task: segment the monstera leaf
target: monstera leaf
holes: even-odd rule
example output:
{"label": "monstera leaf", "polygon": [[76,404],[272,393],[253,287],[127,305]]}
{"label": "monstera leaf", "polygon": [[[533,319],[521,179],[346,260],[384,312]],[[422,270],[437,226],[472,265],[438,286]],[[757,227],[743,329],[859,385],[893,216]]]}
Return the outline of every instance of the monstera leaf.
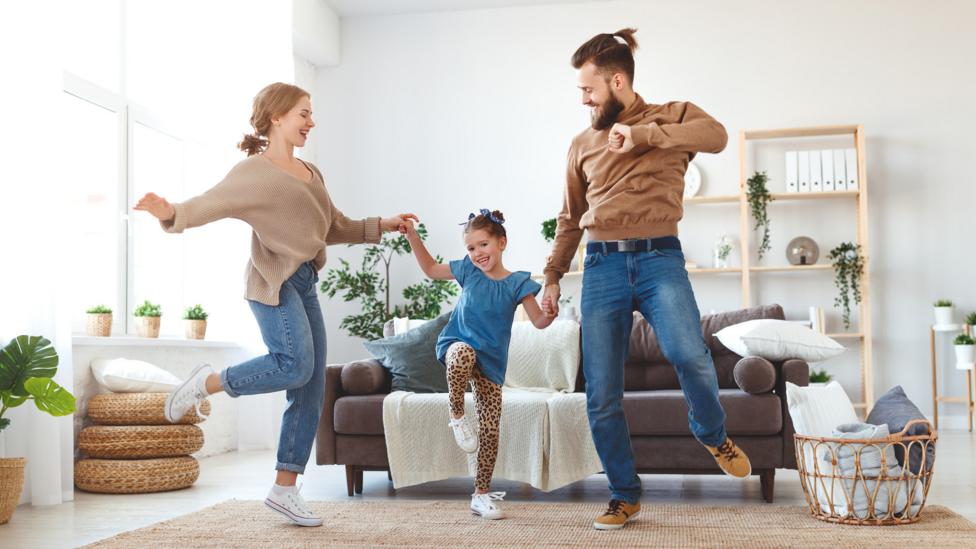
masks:
{"label": "monstera leaf", "polygon": [[25,382],[31,378],[52,378],[56,372],[58,364],[58,356],[51,342],[44,337],[22,335],[17,337],[0,351],[0,391],[9,391],[12,397],[26,397],[28,393],[24,386]]}
{"label": "monstera leaf", "polygon": [[76,400],[74,396],[50,378],[30,378],[25,383],[26,390],[32,396],[37,408],[53,416],[65,416],[74,412]]}

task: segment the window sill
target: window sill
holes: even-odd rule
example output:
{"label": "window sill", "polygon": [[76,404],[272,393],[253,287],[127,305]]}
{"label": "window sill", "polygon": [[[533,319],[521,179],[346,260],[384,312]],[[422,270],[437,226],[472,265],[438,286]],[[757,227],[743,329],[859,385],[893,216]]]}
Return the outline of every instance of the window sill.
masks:
{"label": "window sill", "polygon": [[76,334],[72,338],[72,346],[113,347],[177,347],[200,348],[240,348],[239,344],[234,342],[226,341],[202,340],[194,340],[171,337],[147,338],[132,336],[115,335],[108,337],[96,337]]}

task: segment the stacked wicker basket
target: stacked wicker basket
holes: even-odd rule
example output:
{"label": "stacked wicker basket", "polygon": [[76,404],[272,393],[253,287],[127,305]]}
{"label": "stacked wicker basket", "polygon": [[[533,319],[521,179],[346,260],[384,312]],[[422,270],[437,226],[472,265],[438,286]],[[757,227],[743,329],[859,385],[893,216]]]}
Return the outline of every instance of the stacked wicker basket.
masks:
{"label": "stacked wicker basket", "polygon": [[[188,455],[202,448],[204,440],[202,429],[194,425],[204,420],[192,409],[176,424],[169,424],[163,415],[166,393],[114,393],[95,396],[89,401],[88,416],[96,425],[81,430],[78,444],[81,452],[88,457],[75,463],[75,484],[80,490],[102,493],[147,493],[180,489],[192,485],[199,476],[199,466],[195,458]],[[205,415],[209,414],[210,404],[204,400],[200,411]]]}

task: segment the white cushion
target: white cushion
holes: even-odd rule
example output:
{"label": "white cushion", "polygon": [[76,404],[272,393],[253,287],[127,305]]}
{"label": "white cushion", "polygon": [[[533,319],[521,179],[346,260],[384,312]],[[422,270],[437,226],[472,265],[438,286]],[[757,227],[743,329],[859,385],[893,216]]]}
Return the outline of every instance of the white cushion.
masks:
{"label": "white cushion", "polygon": [[504,387],[570,392],[574,391],[580,360],[580,326],[575,320],[557,319],[547,328],[540,331],[529,321],[518,321],[513,323]]}
{"label": "white cushion", "polygon": [[169,392],[182,381],[175,375],[147,362],[122,358],[114,359],[94,359],[91,363],[91,369],[96,380],[102,387],[113,392],[131,393],[148,392]]}
{"label": "white cushion", "polygon": [[846,351],[844,347],[832,339],[818,332],[794,322],[774,319],[756,319],[729,326],[714,334],[724,346],[741,356],[758,356],[771,361],[780,361],[790,359],[800,359],[809,362],[819,362],[836,356]]}
{"label": "white cushion", "polygon": [[429,321],[426,319],[412,319],[404,317],[395,317],[393,320],[393,335],[400,335]]}
{"label": "white cushion", "polygon": [[834,429],[843,424],[860,422],[851,401],[839,382],[833,381],[824,386],[808,387],[801,387],[789,382],[786,383],[786,393],[788,408],[796,433],[803,435],[816,436],[832,436]]}

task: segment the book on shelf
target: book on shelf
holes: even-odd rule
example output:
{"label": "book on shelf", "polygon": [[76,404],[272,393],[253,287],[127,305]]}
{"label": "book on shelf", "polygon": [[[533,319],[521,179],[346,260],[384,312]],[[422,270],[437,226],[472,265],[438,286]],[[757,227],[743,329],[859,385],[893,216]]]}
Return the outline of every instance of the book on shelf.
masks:
{"label": "book on shelf", "polygon": [[845,191],[847,186],[845,164],[846,163],[844,150],[840,149],[832,149],[833,157],[835,191]]}
{"label": "book on shelf", "polygon": [[835,185],[833,159],[833,154],[832,150],[820,150],[821,158],[821,163],[823,183],[823,191],[828,192],[835,191]]}
{"label": "book on shelf", "polygon": [[798,186],[799,192],[810,192],[810,151],[798,151]]}
{"label": "book on shelf", "polygon": [[810,173],[810,192],[823,192],[823,179],[821,165],[821,151],[815,150],[809,151],[810,157],[809,165]]}
{"label": "book on shelf", "polygon": [[785,153],[786,171],[786,192],[791,193],[798,192],[798,155],[797,151],[788,151]]}
{"label": "book on shelf", "polygon": [[857,155],[855,148],[849,148],[844,151],[845,155],[845,164],[847,181],[846,190],[850,191],[854,191],[858,190],[858,178]]}

